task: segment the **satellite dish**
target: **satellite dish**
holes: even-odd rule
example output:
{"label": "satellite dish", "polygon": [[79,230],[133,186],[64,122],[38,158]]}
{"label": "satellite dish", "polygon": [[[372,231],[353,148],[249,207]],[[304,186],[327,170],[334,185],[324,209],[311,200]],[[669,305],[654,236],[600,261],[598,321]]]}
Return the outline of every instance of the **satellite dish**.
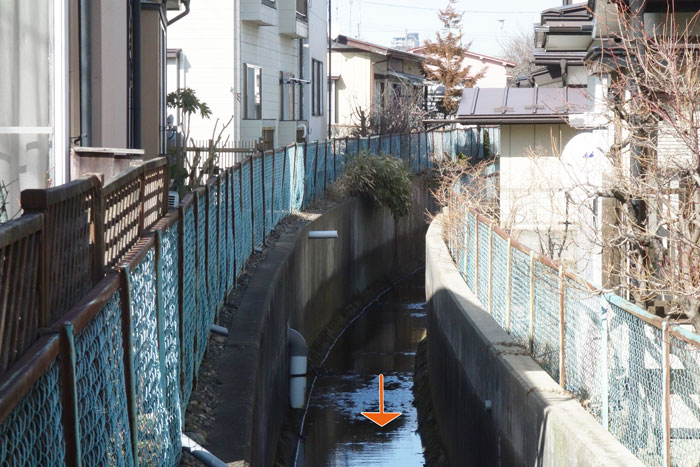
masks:
{"label": "satellite dish", "polygon": [[567,143],[561,155],[562,172],[562,186],[572,188],[579,187],[585,190],[587,186],[593,189],[603,187],[603,175],[611,173],[611,167],[605,153],[609,146],[605,134],[586,132],[576,135]]}

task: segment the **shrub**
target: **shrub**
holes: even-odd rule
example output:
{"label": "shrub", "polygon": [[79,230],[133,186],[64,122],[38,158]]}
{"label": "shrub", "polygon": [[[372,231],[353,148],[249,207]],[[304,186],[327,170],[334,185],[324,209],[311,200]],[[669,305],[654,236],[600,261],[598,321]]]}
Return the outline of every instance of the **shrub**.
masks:
{"label": "shrub", "polygon": [[396,218],[407,215],[410,209],[412,200],[411,193],[411,174],[401,159],[390,155],[381,155],[377,156],[366,153],[361,153],[349,161],[344,174],[338,182],[342,192],[352,196],[358,196],[370,200],[377,205],[388,208]]}

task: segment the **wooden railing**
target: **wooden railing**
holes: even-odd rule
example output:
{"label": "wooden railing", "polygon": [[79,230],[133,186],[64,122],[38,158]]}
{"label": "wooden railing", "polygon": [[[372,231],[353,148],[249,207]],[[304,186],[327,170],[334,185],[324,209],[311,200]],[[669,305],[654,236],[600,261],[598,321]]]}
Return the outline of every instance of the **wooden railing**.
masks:
{"label": "wooden railing", "polygon": [[20,196],[24,216],[0,226],[0,342],[0,377],[38,339],[41,329],[49,327],[67,313],[77,303],[103,278],[106,271],[115,266],[152,225],[167,213],[168,166],[165,158],[158,158],[124,172],[103,187],[97,176],[90,176],[53,188],[24,190]]}

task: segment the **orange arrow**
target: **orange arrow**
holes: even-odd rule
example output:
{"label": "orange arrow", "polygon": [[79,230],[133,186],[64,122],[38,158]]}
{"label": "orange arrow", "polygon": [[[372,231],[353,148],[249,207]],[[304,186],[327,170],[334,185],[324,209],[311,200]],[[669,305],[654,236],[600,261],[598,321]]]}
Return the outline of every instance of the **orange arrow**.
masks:
{"label": "orange arrow", "polygon": [[384,412],[384,401],[383,374],[379,374],[379,408],[380,412],[361,412],[362,416],[363,415],[381,427],[382,427],[389,423],[401,415],[401,412]]}

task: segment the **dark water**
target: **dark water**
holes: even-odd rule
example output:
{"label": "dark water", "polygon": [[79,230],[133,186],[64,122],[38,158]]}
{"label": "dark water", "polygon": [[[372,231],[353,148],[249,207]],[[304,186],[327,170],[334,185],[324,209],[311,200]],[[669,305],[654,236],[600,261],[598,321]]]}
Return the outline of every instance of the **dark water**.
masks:
{"label": "dark water", "polygon": [[[323,366],[323,374],[316,379],[312,392],[304,426],[304,435],[297,454],[297,466],[312,467],[335,466],[423,466],[424,462],[420,437],[417,433],[417,417],[412,393],[415,353],[418,342],[424,335],[426,327],[424,280],[424,271],[420,270],[402,281],[381,297],[351,324],[337,341]],[[378,376],[384,374],[385,412],[402,412],[402,416],[381,428],[360,414],[364,411],[378,412]]]}

